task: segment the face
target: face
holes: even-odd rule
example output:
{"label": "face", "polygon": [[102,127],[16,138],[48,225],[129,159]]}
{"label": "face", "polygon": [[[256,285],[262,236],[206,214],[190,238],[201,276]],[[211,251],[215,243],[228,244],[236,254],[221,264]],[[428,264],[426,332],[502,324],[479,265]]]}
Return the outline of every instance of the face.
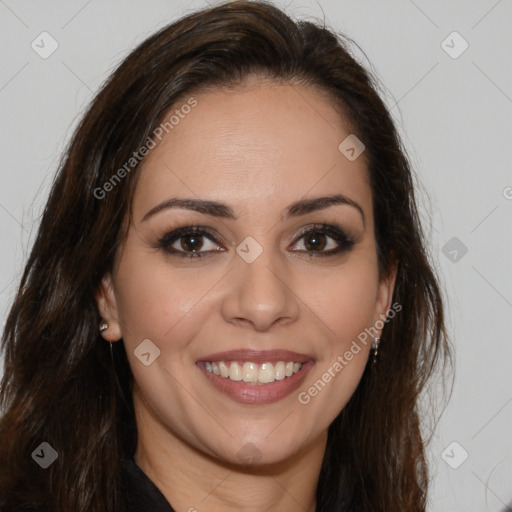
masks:
{"label": "face", "polygon": [[104,336],[111,341],[123,338],[134,379],[134,398],[138,428],[160,433],[160,438],[184,444],[202,453],[229,463],[271,463],[286,460],[321,438],[355,391],[367,362],[371,343],[353,342],[389,309],[395,275],[379,281],[371,195],[364,155],[350,161],[337,147],[351,132],[328,99],[313,88],[256,82],[236,90],[222,90],[196,95],[196,104],[145,158],[133,201],[133,219],[111,275],[106,275],[97,299],[101,314],[110,324]]}

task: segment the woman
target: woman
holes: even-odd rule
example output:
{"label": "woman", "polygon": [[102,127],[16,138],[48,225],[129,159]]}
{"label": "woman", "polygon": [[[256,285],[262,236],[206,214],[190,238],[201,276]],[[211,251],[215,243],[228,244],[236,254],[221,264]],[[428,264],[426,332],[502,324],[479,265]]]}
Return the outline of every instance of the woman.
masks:
{"label": "woman", "polygon": [[76,130],[55,181],[2,338],[6,369],[2,382],[0,433],[0,509],[4,512],[27,510],[78,511],[186,510],[305,511],[425,511],[428,479],[418,399],[433,371],[450,356],[438,283],[427,256],[415,201],[411,171],[392,122],[369,74],[351,57],[342,41],[327,28],[293,20],[268,3],[237,1],[191,14],[156,33],[132,52],[104,85]]}

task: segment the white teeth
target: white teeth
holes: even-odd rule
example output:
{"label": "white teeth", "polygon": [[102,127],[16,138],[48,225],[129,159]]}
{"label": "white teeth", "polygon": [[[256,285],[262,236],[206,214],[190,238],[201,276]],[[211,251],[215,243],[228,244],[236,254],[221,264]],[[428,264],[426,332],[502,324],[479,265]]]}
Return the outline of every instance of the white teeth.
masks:
{"label": "white teeth", "polygon": [[286,375],[285,370],[285,363],[282,361],[280,361],[276,363],[275,368],[275,380],[282,380],[284,379]]}
{"label": "white teeth", "polygon": [[238,381],[242,380],[242,369],[241,369],[239,364],[235,362],[234,362],[230,364],[229,377],[231,380]]}
{"label": "white teeth", "polygon": [[302,369],[303,364],[291,361],[287,362],[281,361],[276,362],[275,365],[269,362],[262,363],[261,365],[251,362],[245,362],[241,365],[235,361],[228,363],[222,361],[217,362],[205,362],[205,367],[208,372],[226,378],[236,381],[241,381],[254,384],[262,384],[271,383],[277,380],[282,380],[293,375]]}
{"label": "white teeth", "polygon": [[243,364],[242,373],[242,380],[245,382],[253,383],[257,381],[258,379],[258,365],[255,363],[250,362],[246,362]]}
{"label": "white teeth", "polygon": [[220,371],[220,375],[223,377],[228,377],[230,372],[229,368],[226,365],[223,361],[220,361],[218,364]]}
{"label": "white teeth", "polygon": [[[274,367],[272,363],[263,363],[260,367],[258,374],[258,378],[257,380],[261,383],[270,383],[277,379],[276,374]],[[276,363],[276,365],[278,364],[280,363]]]}

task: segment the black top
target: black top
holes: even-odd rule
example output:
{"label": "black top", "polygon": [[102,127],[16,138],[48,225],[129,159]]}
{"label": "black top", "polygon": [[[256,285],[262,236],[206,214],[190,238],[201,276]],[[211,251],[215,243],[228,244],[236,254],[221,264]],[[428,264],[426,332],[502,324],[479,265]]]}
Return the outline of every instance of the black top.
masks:
{"label": "black top", "polygon": [[132,459],[122,460],[122,478],[123,492],[129,512],[175,512],[162,493],[157,487]]}

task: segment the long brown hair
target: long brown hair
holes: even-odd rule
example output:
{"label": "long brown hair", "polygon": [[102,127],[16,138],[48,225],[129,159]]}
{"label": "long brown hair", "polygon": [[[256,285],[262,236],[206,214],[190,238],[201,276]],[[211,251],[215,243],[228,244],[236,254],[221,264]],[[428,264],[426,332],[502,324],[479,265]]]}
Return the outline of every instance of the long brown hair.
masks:
{"label": "long brown hair", "polygon": [[[57,174],[3,334],[2,343],[5,364],[0,401],[0,509],[4,512],[27,510],[51,510],[57,512],[99,512],[124,510],[119,472],[121,458],[134,456],[137,438],[132,399],[132,377],[122,342],[115,344],[113,356],[98,331],[100,318],[95,298],[102,277],[112,268],[117,248],[123,239],[137,177],[136,164],[104,194],[97,193],[144,144],[172,106],[203,90],[238,85],[253,74],[284,83],[309,85],[326,94],[348,118],[358,138],[364,143],[372,191],[379,270],[384,277],[397,260],[399,264],[393,300],[403,308],[383,329],[378,365],[368,365],[356,392],[329,428],[327,444],[317,490],[317,512],[393,511],[416,512],[426,510],[428,483],[424,436],[420,422],[419,397],[433,373],[452,359],[445,329],[442,300],[438,282],[427,252],[414,193],[414,179],[392,119],[378,94],[375,79],[350,54],[349,39],[313,22],[293,20],[276,7],[264,2],[236,1],[193,13],[160,30],[133,50],[101,88],[72,137]],[[59,455],[56,461],[44,470],[30,456],[43,441],[49,443]]]}

